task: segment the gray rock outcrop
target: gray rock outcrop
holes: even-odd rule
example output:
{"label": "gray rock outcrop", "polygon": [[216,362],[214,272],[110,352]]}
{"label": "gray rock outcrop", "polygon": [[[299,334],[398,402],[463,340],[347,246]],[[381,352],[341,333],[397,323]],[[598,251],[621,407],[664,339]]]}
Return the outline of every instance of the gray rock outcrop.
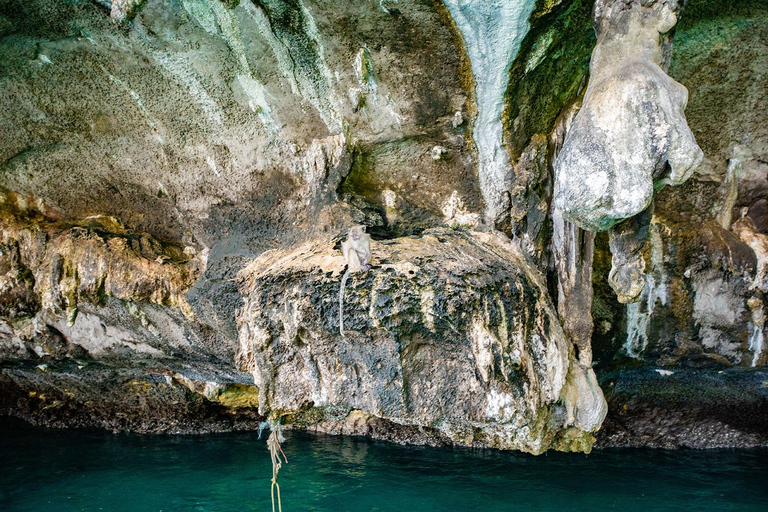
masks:
{"label": "gray rock outcrop", "polygon": [[436,229],[419,238],[403,238],[373,244],[373,268],[366,273],[352,274],[346,295],[345,322],[348,337],[339,339],[337,293],[344,261],[330,240],[317,240],[293,250],[265,253],[240,274],[245,304],[239,318],[242,365],[253,372],[260,394],[260,413],[278,415],[307,408],[354,410],[402,424],[435,428],[455,443],[539,452],[552,448],[589,451],[593,432],[598,429],[606,413],[605,401],[591,369],[580,365],[551,304],[541,274],[527,263],[515,245],[491,234]]}
{"label": "gray rock outcrop", "polygon": [[[743,432],[739,446],[765,439],[765,390],[759,373],[768,361],[768,123],[768,15],[763,2],[690,1],[676,26],[682,0],[322,1],[296,0],[3,0],[0,7],[0,412],[48,426],[83,426],[146,432],[203,432],[255,427],[265,414],[280,415],[293,426],[409,442],[450,443],[525,449],[588,449],[606,410],[592,369],[593,359],[612,408],[607,444],[670,446],[727,446],[736,431]],[[351,334],[338,340],[338,290],[341,254],[331,241],[354,224],[365,224],[374,237],[377,268],[351,278],[345,315]],[[705,412],[696,384],[672,387],[675,398],[658,401],[668,382],[688,380],[701,367],[713,378]],[[513,240],[467,231],[484,222]],[[699,157],[698,143],[706,157],[682,186],[654,188],[686,179]],[[744,385],[747,400],[733,401]]]}

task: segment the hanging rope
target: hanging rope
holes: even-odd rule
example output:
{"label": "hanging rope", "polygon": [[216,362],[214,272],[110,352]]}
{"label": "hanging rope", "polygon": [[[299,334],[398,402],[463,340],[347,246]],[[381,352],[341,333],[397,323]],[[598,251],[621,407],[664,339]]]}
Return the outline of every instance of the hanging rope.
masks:
{"label": "hanging rope", "polygon": [[281,453],[283,459],[286,464],[288,463],[287,458],[281,447],[281,443],[285,441],[282,432],[279,418],[276,423],[262,422],[259,427],[259,440],[265,427],[269,427],[271,432],[267,440],[267,446],[270,451],[273,471],[272,474],[271,488],[272,512],[275,512],[275,493],[277,496],[278,512],[282,512],[281,504],[280,489],[277,479],[278,474],[282,464],[280,457]]}

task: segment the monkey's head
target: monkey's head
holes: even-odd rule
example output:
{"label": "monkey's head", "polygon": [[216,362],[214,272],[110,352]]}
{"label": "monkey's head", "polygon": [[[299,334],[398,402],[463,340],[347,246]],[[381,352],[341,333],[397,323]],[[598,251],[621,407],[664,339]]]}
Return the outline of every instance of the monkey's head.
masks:
{"label": "monkey's head", "polygon": [[351,228],[349,232],[349,237],[354,241],[358,241],[366,231],[366,227],[363,225],[356,225]]}

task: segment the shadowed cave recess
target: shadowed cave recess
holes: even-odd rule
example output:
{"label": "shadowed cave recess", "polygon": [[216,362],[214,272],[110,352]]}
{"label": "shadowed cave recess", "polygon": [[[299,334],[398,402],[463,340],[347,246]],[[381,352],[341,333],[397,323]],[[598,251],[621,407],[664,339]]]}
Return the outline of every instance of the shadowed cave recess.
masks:
{"label": "shadowed cave recess", "polygon": [[[542,453],[550,449],[587,452],[596,447],[708,448],[768,446],[768,348],[766,342],[768,270],[768,1],[694,0],[0,0],[0,413],[39,425],[153,433],[199,433],[257,429],[260,421],[280,419],[286,427],[420,444],[486,447]],[[339,247],[351,226],[363,224],[371,236],[372,268],[349,274],[343,311],[346,336],[339,335],[339,287],[346,263]]]}

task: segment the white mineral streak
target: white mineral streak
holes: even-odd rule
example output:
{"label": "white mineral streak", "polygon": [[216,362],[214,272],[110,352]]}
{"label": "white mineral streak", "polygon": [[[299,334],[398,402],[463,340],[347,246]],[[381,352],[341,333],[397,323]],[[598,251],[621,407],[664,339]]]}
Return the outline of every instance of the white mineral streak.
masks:
{"label": "white mineral streak", "polygon": [[385,4],[390,3],[388,2],[396,3],[399,1],[397,0],[379,0],[379,5],[381,10],[386,13],[390,15],[390,11],[387,8]]}
{"label": "white mineral streak", "polygon": [[[625,351],[630,357],[639,358],[640,353],[644,350],[648,343],[648,330],[651,313],[640,311],[640,303],[646,298],[641,295],[640,302],[631,303],[626,306],[627,330],[626,340],[623,347]],[[647,285],[643,293],[644,295],[647,289]]]}
{"label": "white mineral streak", "polygon": [[273,133],[277,131],[272,115],[271,108],[267,100],[267,94],[264,86],[255,79],[248,61],[245,48],[240,35],[239,23],[232,10],[225,7],[223,3],[216,1],[209,3],[211,9],[220,30],[221,36],[227,43],[238,64],[238,73],[236,79],[238,84],[249,100],[249,107],[256,114],[263,125]]}
{"label": "white mineral streak", "polygon": [[316,53],[316,58],[314,62],[316,69],[311,72],[295,64],[299,59],[310,57],[306,55],[291,55],[292,48],[275,33],[267,16],[249,0],[244,0],[241,4],[246,12],[253,20],[273,52],[281,72],[288,81],[293,93],[308,101],[317,111],[330,132],[336,134],[342,132],[342,126],[339,102],[333,90],[333,75],[325,60],[324,54],[325,50],[312,14],[302,1],[298,1],[304,23],[305,35],[309,38]]}
{"label": "white mineral streak", "polygon": [[146,108],[139,94],[130,88],[120,79],[109,73],[105,67],[100,65],[101,70],[105,73],[112,83],[114,83],[123,89],[133,100],[141,112],[147,123],[152,129],[154,133],[154,136],[161,144],[165,142],[164,138],[160,135],[160,123]]}
{"label": "white mineral streak", "polygon": [[736,221],[733,225],[733,230],[736,235],[753,250],[756,258],[756,262],[757,266],[755,275],[749,290],[759,290],[763,292],[768,292],[768,251],[768,235],[757,231],[752,221],[747,218]]}
{"label": "white mineral streak", "polygon": [[269,20],[265,14],[253,4],[251,0],[244,0],[241,3],[245,11],[257,25],[259,32],[265,39],[276,59],[281,72],[290,85],[293,94],[297,96],[301,96],[294,72],[294,64],[288,49],[275,35],[272,31]]}
{"label": "white mineral streak", "polygon": [[266,98],[266,91],[263,85],[253,79],[250,74],[239,74],[236,78],[238,84],[249,99],[249,108],[257,115],[264,126],[273,132],[277,131],[272,115],[271,109]]}
{"label": "white mineral streak", "polygon": [[486,205],[486,218],[492,222],[505,210],[505,195],[511,187],[512,169],[508,154],[502,146],[502,135],[503,129],[501,117],[504,109],[504,97],[508,84],[510,67],[522,41],[529,28],[528,19],[535,5],[535,0],[446,0],[445,4],[463,37],[476,83],[477,116],[473,130],[473,137],[478,150],[478,170],[480,185]]}
{"label": "white mineral streak", "polygon": [[[317,109],[322,119],[331,133],[340,133],[342,129],[341,115],[338,102],[332,88],[333,76],[325,61],[323,44],[311,13],[304,4],[302,0],[298,0],[304,18],[306,22],[307,35],[312,41],[317,52],[317,66],[321,76],[304,76],[299,79],[299,85],[305,98]],[[325,90],[318,90],[314,84],[321,80]]]}
{"label": "white mineral streak", "polygon": [[742,174],[742,163],[740,159],[736,158],[729,159],[724,181],[723,185],[725,189],[724,199],[722,208],[716,219],[724,229],[729,230],[732,222],[732,212],[738,197],[738,189]]}
{"label": "white mineral streak", "polygon": [[485,414],[490,418],[497,421],[508,421],[514,418],[517,412],[518,399],[511,393],[500,391],[491,387],[486,396],[487,404]]}
{"label": "white mineral streak", "polygon": [[206,0],[183,0],[182,4],[187,13],[210,35],[215,36],[219,35],[214,13]]}
{"label": "white mineral streak", "polygon": [[434,311],[435,303],[434,296],[435,298],[434,290],[429,287],[425,287],[421,290],[420,299],[420,303],[423,322],[426,328],[431,332],[435,332],[435,320]]}
{"label": "white mineral streak", "polygon": [[153,59],[170,74],[178,83],[186,88],[190,95],[205,113],[210,121],[223,127],[221,107],[213,100],[192,70],[192,66],[185,58],[178,55],[173,55],[163,52],[150,50]]}
{"label": "white mineral streak", "polygon": [[115,20],[121,21],[132,16],[136,9],[138,9],[144,2],[144,0],[111,0],[110,13],[111,18]]}
{"label": "white mineral streak", "polygon": [[346,139],[343,134],[338,134],[319,139],[313,139],[311,144],[294,164],[293,173],[303,178],[311,195],[315,196],[328,187],[327,180],[330,170],[340,167],[347,152]]}
{"label": "white mineral streak", "polygon": [[[386,93],[384,102],[379,102],[379,85],[376,79],[374,66],[370,51],[366,46],[358,51],[352,64],[357,82],[355,86],[349,88],[348,95],[354,111],[361,110],[366,118],[373,123],[374,131],[383,131],[389,129],[400,130],[404,118],[396,110],[396,104],[391,93]],[[391,119],[390,123],[383,124],[375,121],[379,117],[375,112],[378,108]],[[337,72],[337,81],[340,80]]]}
{"label": "white mineral streak", "polygon": [[385,189],[382,193],[382,199],[383,203],[386,208],[396,208],[397,202],[397,194],[393,191],[389,189]]}
{"label": "white mineral streak", "polygon": [[[484,318],[481,314],[477,314],[473,319],[470,329],[469,337],[475,362],[475,366],[484,383],[489,383],[492,377],[493,355],[492,350],[495,340],[492,334],[487,328]],[[488,413],[489,416],[495,417],[495,414]],[[490,397],[488,406],[490,409]]]}
{"label": "white mineral streak", "polygon": [[[5,354],[11,357],[24,357],[27,352],[27,348],[24,342],[16,333],[16,331],[6,322],[0,319],[0,351]],[[0,287],[2,287],[3,283],[0,283]],[[35,347],[35,352],[37,352],[37,347]]]}
{"label": "white mineral streak", "polygon": [[626,305],[627,325],[627,335],[623,346],[624,350],[630,357],[639,358],[649,342],[649,332],[650,322],[657,302],[666,307],[669,301],[668,292],[669,288],[668,277],[663,268],[664,256],[661,234],[662,227],[658,222],[652,221],[649,230],[649,236],[651,255],[651,268],[646,274],[646,284],[637,302],[631,303]]}
{"label": "white mineral streak", "polygon": [[95,357],[113,354],[122,350],[128,350],[149,357],[161,357],[166,356],[163,352],[145,342],[138,340],[136,334],[127,326],[121,326],[105,324],[99,316],[80,311],[74,322],[68,322],[66,318],[55,317],[35,318],[35,322],[48,322],[60,332],[69,340],[78,340],[78,344],[84,348],[89,354]]}
{"label": "white mineral streak", "polygon": [[749,299],[748,304],[752,312],[751,317],[751,322],[748,323],[748,329],[751,331],[748,348],[752,351],[753,355],[751,366],[755,367],[758,363],[765,347],[765,329],[766,315],[762,301],[756,297]]}
{"label": "white mineral streak", "polygon": [[480,221],[480,217],[478,213],[469,212],[466,207],[458,192],[454,190],[449,198],[443,203],[442,211],[446,223],[450,224],[454,224],[472,227],[477,227]]}
{"label": "white mineral streak", "polygon": [[223,38],[227,43],[238,64],[238,69],[241,74],[244,73],[250,75],[250,68],[243,43],[240,37],[240,32],[238,20],[230,9],[226,8],[222,2],[213,1],[209,4],[214,13]]}
{"label": "white mineral streak", "polygon": [[399,127],[405,118],[402,116],[395,110],[396,104],[394,100],[391,95],[392,94],[387,94],[387,100],[386,109],[389,114]]}
{"label": "white mineral streak", "polygon": [[218,170],[215,159],[213,156],[209,155],[206,158],[206,162],[213,172],[217,177],[221,177],[221,173]]}
{"label": "white mineral streak", "polygon": [[544,59],[546,55],[546,53],[554,38],[555,30],[551,30],[541,38],[537,39],[531,51],[531,53],[526,63],[525,72],[527,74],[534,70]]}

